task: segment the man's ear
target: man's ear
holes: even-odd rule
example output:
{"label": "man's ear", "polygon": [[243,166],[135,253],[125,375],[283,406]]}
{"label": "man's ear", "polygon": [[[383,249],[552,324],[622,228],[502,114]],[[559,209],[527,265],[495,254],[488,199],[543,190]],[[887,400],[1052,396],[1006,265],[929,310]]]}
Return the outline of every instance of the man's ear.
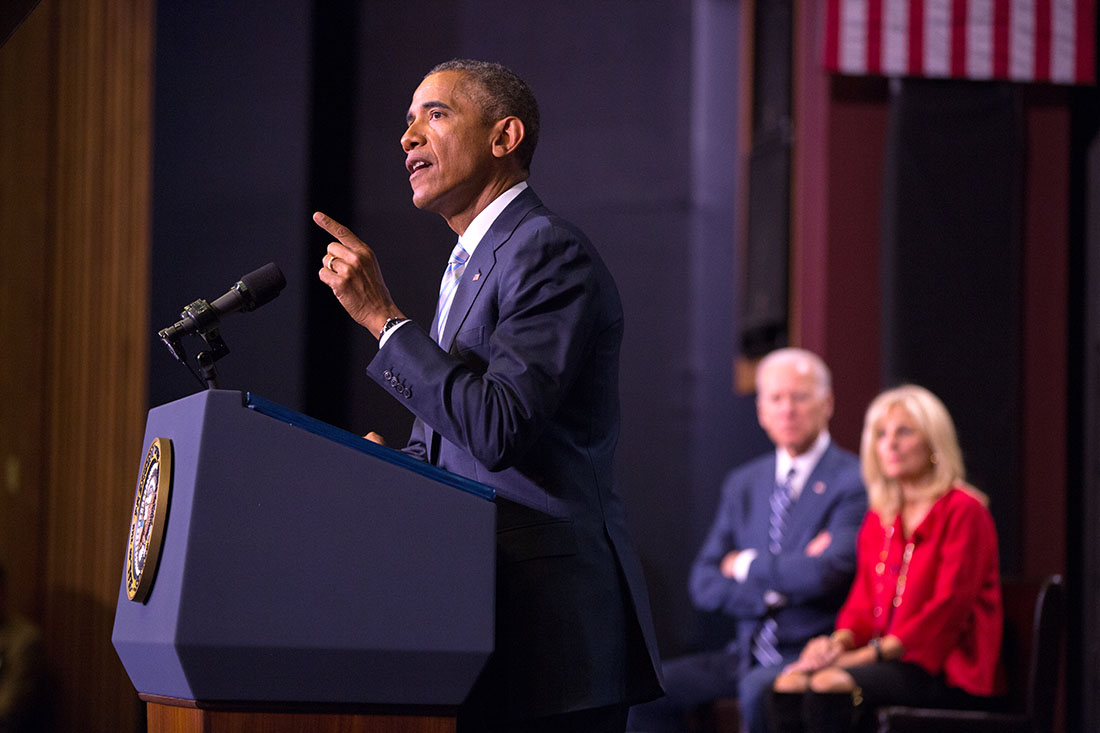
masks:
{"label": "man's ear", "polygon": [[497,121],[493,127],[492,146],[492,154],[498,158],[503,158],[515,152],[525,136],[525,130],[522,121],[513,115]]}

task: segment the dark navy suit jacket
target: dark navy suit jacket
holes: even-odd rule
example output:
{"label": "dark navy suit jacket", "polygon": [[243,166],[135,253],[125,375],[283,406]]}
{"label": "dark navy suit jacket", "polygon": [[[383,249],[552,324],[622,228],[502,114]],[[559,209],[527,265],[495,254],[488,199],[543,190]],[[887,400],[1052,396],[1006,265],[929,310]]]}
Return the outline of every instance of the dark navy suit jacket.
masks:
{"label": "dark navy suit jacket", "polygon": [[659,666],[642,570],[627,535],[612,462],[619,433],[618,371],[623,318],[617,287],[593,247],[580,230],[546,210],[530,187],[509,203],[477,246],[456,291],[440,349],[430,334],[411,322],[394,331],[367,371],[417,415],[406,451],[443,468],[493,486],[498,496],[496,649],[470,698],[513,718],[526,718],[652,698],[659,693]]}
{"label": "dark navy suit jacket", "polygon": [[[770,497],[776,482],[776,459],[774,451],[731,472],[723,483],[719,510],[709,533],[695,561],[690,578],[690,591],[694,604],[702,610],[722,612],[737,619],[737,637],[733,644],[744,661],[749,659],[749,642],[767,611],[764,594],[771,589],[785,596],[788,603],[776,612],[780,648],[786,652],[796,652],[812,636],[829,633],[854,577],[857,534],[868,504],[857,457],[831,443],[811,473],[797,501],[791,505],[780,554],[769,553]],[[756,549],[757,554],[744,583],[724,577],[718,569],[723,557],[732,550]],[[805,548],[823,530],[829,530],[833,539],[824,553],[817,557],[806,557]]]}

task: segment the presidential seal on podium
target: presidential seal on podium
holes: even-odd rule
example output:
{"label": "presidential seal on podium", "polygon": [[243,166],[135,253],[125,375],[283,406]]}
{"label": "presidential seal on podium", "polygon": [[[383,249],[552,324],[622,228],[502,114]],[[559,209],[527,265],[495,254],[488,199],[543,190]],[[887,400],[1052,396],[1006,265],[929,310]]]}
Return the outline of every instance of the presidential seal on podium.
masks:
{"label": "presidential seal on podium", "polygon": [[152,440],[147,450],[134,502],[128,542],[126,576],[127,593],[130,601],[143,602],[147,598],[155,576],[163,536],[169,498],[172,472],[172,447],[169,439],[157,437]]}

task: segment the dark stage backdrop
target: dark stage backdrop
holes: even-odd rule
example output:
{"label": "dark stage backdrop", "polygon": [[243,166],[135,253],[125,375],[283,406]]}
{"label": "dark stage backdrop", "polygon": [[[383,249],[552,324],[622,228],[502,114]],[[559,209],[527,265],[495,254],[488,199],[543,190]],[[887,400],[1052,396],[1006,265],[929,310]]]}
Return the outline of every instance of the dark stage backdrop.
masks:
{"label": "dark stage backdrop", "polygon": [[[151,324],[157,330],[176,322],[182,308],[197,298],[212,299],[224,293],[240,276],[274,260],[287,275],[288,285],[279,298],[257,311],[229,317],[222,322],[222,335],[231,353],[217,364],[221,387],[252,390],[281,403],[302,407],[306,302],[314,283],[303,277],[307,259],[309,130],[312,14],[307,3],[285,2],[276,13],[269,4],[238,2],[196,4],[179,0],[157,2],[153,201],[153,235]],[[151,334],[150,403],[156,406],[202,388]],[[190,355],[200,350],[193,341],[186,342]],[[337,380],[340,375],[326,374],[316,379]]]}
{"label": "dark stage backdrop", "polygon": [[[415,6],[389,2],[247,3],[196,4],[185,0],[158,0],[152,322],[158,328],[171,324],[187,302],[219,295],[240,275],[271,260],[280,264],[289,282],[281,298],[257,311],[227,318],[222,331],[232,353],[218,365],[223,387],[250,391],[359,433],[376,429],[396,444],[404,441],[412,418],[363,374],[376,349],[374,339],[353,326],[315,276],[328,238],[309,221],[312,210],[325,209],[375,247],[392,294],[406,312],[426,326],[432,317],[439,277],[455,237],[440,219],[412,207],[399,141],[408,100],[423,74],[437,62],[461,55],[499,61],[513,67],[536,90],[544,123],[530,181],[549,207],[583,227],[605,257],[620,286],[627,319],[622,365],[623,429],[618,459],[628,515],[646,569],[663,652],[674,655],[697,643],[712,627],[691,610],[686,591],[686,574],[715,508],[724,471],[767,448],[750,399],[733,397],[731,371],[736,329],[734,237],[737,49],[737,0],[630,0],[535,2],[428,0]],[[150,402],[157,405],[195,391],[200,385],[151,338]]]}
{"label": "dark stage backdrop", "polygon": [[1022,267],[1023,117],[1020,91],[1010,85],[944,81],[910,80],[895,83],[892,91],[883,202],[882,283],[883,384],[913,382],[929,388],[942,399],[954,418],[970,481],[988,494],[1000,539],[1002,570],[1018,571],[1022,399],[1021,372]]}

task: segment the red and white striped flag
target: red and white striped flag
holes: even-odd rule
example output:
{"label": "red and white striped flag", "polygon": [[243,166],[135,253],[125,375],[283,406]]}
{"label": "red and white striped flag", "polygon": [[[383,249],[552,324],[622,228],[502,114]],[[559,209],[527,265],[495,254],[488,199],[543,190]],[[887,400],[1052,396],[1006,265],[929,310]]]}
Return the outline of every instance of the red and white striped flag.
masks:
{"label": "red and white striped flag", "polygon": [[824,47],[826,69],[844,74],[954,78],[1071,84],[1095,84],[1096,0],[827,0]]}

